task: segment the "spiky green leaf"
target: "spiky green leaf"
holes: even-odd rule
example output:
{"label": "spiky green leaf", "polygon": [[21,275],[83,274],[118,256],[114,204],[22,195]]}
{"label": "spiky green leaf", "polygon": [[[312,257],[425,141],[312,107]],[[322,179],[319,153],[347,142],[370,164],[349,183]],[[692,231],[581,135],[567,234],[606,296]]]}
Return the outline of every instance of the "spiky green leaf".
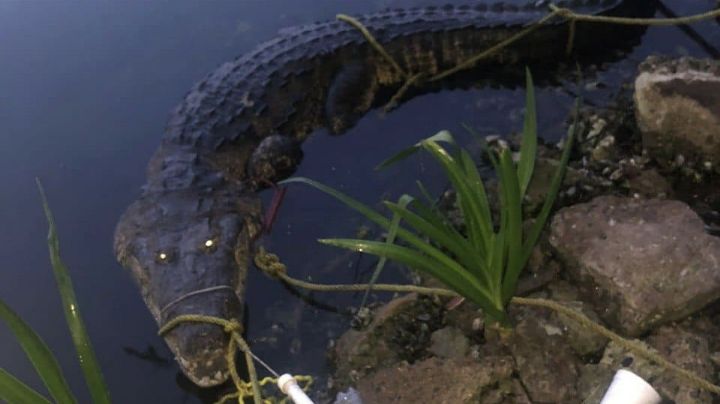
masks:
{"label": "spiky green leaf", "polygon": [[389,158],[380,163],[376,168],[376,170],[382,169],[394,164],[406,158],[420,150],[423,141],[444,142],[454,144],[455,141],[450,132],[446,131],[441,131],[436,134],[412,146],[401,151]]}
{"label": "spiky green leaf", "polygon": [[48,400],[37,392],[26,385],[1,368],[0,369],[0,402],[16,404],[51,404]]}
{"label": "spiky green leaf", "polygon": [[386,257],[418,270],[426,272],[435,277],[460,295],[465,296],[479,305],[491,316],[495,318],[504,318],[502,306],[498,306],[494,303],[492,294],[481,285],[471,276],[464,271],[458,271],[454,268],[448,268],[443,263],[410,248],[373,241],[349,239],[321,239],[321,243],[365,253]]}
{"label": "spiky green leaf", "polygon": [[23,349],[53,399],[57,402],[63,404],[77,402],[67,383],[55,357],[40,336],[26,323],[8,306],[0,299],[0,317],[8,326]]}
{"label": "spiky green leaf", "polygon": [[521,250],[523,262],[527,262],[547,220],[563,181],[571,152],[574,139],[577,134],[580,99],[578,98],[575,103],[574,110],[574,121],[568,132],[568,136],[566,140],[561,158],[560,163],[554,175],[547,195],[540,212],[531,228]]}
{"label": "spiky green leaf", "polygon": [[101,369],[99,365],[80,313],[79,307],[68,269],[62,261],[60,256],[59,241],[53,216],[50,210],[44,190],[38,179],[37,184],[42,200],[43,206],[49,226],[48,243],[51,263],[61,297],[66,320],[86,382],[94,403],[99,404],[110,404],[109,392],[103,378]]}
{"label": "spiky green leaf", "polygon": [[520,151],[520,157],[517,170],[520,186],[521,199],[525,195],[528,186],[532,178],[537,151],[537,128],[536,109],[533,80],[530,71],[526,67],[526,103],[522,141]]}
{"label": "spiky green leaf", "polygon": [[[387,258],[381,256],[374,270],[368,283],[369,287],[365,292],[361,301],[360,308],[363,308],[372,289],[384,268]],[[385,241],[388,244],[394,244],[401,218],[399,215],[395,214],[392,219]],[[398,199],[398,205],[404,208],[414,199],[411,196],[404,194]]]}
{"label": "spiky green leaf", "polygon": [[507,263],[502,275],[502,290],[503,302],[507,303],[514,292],[518,277],[523,266],[520,261],[522,257],[520,253],[522,246],[522,202],[520,194],[519,183],[516,171],[512,162],[512,158],[508,150],[503,150],[500,155],[499,160],[500,166],[501,190],[503,197],[503,202],[500,209],[505,212],[504,217],[506,221],[506,225],[504,230],[507,254]]}
{"label": "spiky green leaf", "polygon": [[[310,185],[334,197],[350,207],[356,210],[372,221],[388,230],[391,224],[389,220],[377,212],[367,206],[343,193],[332,188],[307,178],[301,177],[294,177],[282,182],[285,183],[291,183],[295,182]],[[398,226],[397,233],[397,237],[431,257],[441,262],[446,266],[460,272],[467,272],[467,270],[449,257],[442,251],[429,244],[413,233]]]}

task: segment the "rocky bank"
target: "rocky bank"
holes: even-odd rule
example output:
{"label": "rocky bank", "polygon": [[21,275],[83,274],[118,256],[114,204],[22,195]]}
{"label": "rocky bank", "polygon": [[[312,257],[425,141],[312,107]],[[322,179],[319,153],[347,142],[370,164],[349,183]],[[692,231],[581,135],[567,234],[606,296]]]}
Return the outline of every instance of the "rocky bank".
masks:
{"label": "rocky bank", "polygon": [[[718,384],[720,377],[720,238],[712,235],[720,204],[719,172],[720,162],[720,65],[718,61],[650,57],[641,65],[632,96],[618,101],[622,108],[601,110],[585,109],[581,116],[581,131],[576,153],[559,200],[560,206],[531,260],[518,293],[552,299],[581,312],[625,337],[638,339],[674,363]],[[392,301],[377,311],[372,322],[362,330],[350,330],[338,340],[331,352],[336,369],[332,387],[338,391],[354,386],[365,403],[559,403],[598,402],[616,369],[629,368],[651,383],[665,399],[678,403],[720,402],[720,398],[694,386],[571,320],[548,309],[511,305],[512,332],[501,332],[484,322],[483,312],[469,303],[448,306],[445,299],[408,295]],[[535,175],[525,210],[532,212],[542,202],[545,176]],[[538,173],[556,162],[558,151],[548,148],[540,151]]]}

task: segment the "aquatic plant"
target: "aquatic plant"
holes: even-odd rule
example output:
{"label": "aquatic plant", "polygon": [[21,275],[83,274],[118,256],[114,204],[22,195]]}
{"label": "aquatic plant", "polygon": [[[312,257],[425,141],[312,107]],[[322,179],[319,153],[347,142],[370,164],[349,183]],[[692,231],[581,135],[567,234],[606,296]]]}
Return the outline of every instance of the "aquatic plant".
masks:
{"label": "aquatic plant", "polygon": [[[515,164],[510,149],[486,150],[498,178],[499,221],[494,223],[487,194],[475,163],[467,151],[457,145],[449,132],[444,131],[421,141],[382,163],[379,167],[385,167],[420,150],[428,152],[442,168],[454,189],[466,226],[466,235],[457,230],[427,201],[405,194],[396,202],[383,202],[394,217],[389,218],[345,194],[307,178],[293,178],[285,181],[308,184],[340,200],[386,230],[390,234],[385,242],[356,239],[321,239],[321,243],[365,253],[393,260],[436,277],[454,291],[479,305],[490,318],[502,323],[507,321],[505,309],[515,292],[518,279],[545,224],[564,176],[573,138],[571,129],[558,167],[541,210],[527,234],[523,230],[522,203],[533,173],[537,148],[536,117],[532,76],[527,71],[526,108],[519,161]],[[427,194],[421,185],[421,193]]]}
{"label": "aquatic plant", "polygon": [[[50,210],[43,188],[38,180],[38,185],[49,226],[48,241],[51,262],[61,298],[66,320],[90,394],[94,403],[110,403],[109,393],[83,322],[68,270],[61,260],[59,250],[59,242],[53,216]],[[61,404],[78,403],[70,388],[55,357],[40,336],[6,304],[0,299],[0,317],[10,328],[36,370],[54,402]],[[48,399],[4,370],[0,367],[0,400],[15,404],[51,403]]]}

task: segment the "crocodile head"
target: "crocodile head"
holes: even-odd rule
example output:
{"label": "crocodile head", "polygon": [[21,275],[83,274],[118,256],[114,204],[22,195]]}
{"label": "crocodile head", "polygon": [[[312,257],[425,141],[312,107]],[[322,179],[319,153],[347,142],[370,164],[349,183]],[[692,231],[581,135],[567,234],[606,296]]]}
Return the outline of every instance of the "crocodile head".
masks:
{"label": "crocodile head", "polygon": [[[256,225],[260,207],[257,197],[222,194],[203,194],[187,190],[144,195],[129,207],[118,224],[115,236],[115,251],[119,262],[131,271],[133,277],[140,287],[145,303],[160,327],[179,315],[198,314],[242,321],[245,280],[250,252],[250,241],[257,229]],[[220,326],[200,323],[182,323],[163,335],[185,375],[199,386],[214,386],[228,379],[228,367],[224,356],[230,339]]]}

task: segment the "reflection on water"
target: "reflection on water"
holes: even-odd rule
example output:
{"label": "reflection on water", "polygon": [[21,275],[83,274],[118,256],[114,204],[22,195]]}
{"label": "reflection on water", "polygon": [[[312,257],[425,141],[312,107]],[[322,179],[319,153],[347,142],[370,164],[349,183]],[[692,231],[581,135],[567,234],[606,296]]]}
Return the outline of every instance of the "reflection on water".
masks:
{"label": "reflection on water", "polygon": [[[180,376],[151,319],[127,273],[115,261],[111,250],[113,228],[120,213],[136,196],[144,178],[144,166],[157,145],[169,111],[193,83],[217,65],[269,38],[281,27],[332,18],[337,12],[360,13],[385,7],[437,3],[425,0],[359,2],[269,0],[236,2],[0,2],[0,182],[6,191],[0,194],[0,295],[38,330],[68,370],[69,381],[75,391],[83,392],[83,381],[74,360],[46,254],[46,228],[32,178],[42,177],[58,222],[64,258],[72,271],[81,307],[115,402],[197,402],[212,399],[215,391],[200,393]],[[314,136],[305,145],[305,160],[298,174],[315,178],[374,204],[380,194],[390,198],[411,187],[417,175],[434,191],[445,186],[428,159],[421,157],[384,172],[371,171],[382,158],[439,129],[449,129],[468,141],[459,125],[464,122],[478,128],[483,134],[504,133],[520,128],[523,98],[521,91],[499,90],[449,91],[414,99],[386,117],[371,113],[345,137]],[[326,373],[325,352],[327,344],[348,326],[347,307],[359,304],[360,295],[297,294],[253,271],[249,276],[247,328],[257,354],[279,370],[320,375]],[[291,187],[271,236],[264,241],[268,248],[280,254],[294,275],[332,282],[350,282],[365,279],[375,263],[369,258],[317,246],[318,237],[353,234],[364,222],[345,208],[309,188]],[[603,83],[589,94],[597,104],[614,93],[619,82],[633,77],[635,65],[649,53],[704,55],[703,49],[677,28],[651,28],[639,49],[595,78]],[[540,134],[556,140],[572,97],[565,89],[539,91]],[[5,328],[0,326],[0,366],[37,388],[41,387],[23,354]],[[680,15],[713,7],[713,0],[673,1],[665,4]],[[715,21],[694,26],[708,44],[720,44],[720,29]],[[84,392],[79,401],[90,402]]]}

